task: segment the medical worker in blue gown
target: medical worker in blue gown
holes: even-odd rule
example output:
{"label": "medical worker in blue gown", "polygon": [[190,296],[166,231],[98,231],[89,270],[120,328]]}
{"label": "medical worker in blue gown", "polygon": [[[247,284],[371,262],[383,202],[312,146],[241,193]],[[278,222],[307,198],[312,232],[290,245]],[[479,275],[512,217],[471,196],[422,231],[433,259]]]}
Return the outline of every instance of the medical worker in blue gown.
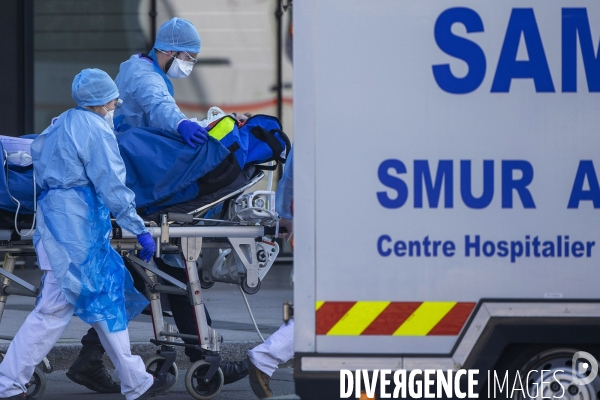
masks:
{"label": "medical worker in blue gown", "polygon": [[149,398],[175,382],[171,375],[155,379],[146,372],[142,358],[131,354],[127,325],[149,302],[135,289],[131,277],[118,253],[111,247],[109,237],[111,231],[110,212],[114,216],[120,226],[137,235],[142,248],[141,256],[149,261],[155,249],[154,241],[135,211],[134,194],[125,185],[125,169],[113,131],[109,126],[119,95],[116,85],[106,73],[97,69],[85,69],[74,78],[71,95],[79,106],[62,113],[31,145],[36,180],[42,189],[37,208],[37,227],[34,240],[40,268],[45,271],[41,291],[34,309],[17,333],[0,365],[0,398],[26,399],[26,386],[33,374],[35,366],[46,356],[65,330],[74,313],[95,328],[116,369],[116,373],[121,381],[121,392],[128,400]]}
{"label": "medical worker in blue gown", "polygon": [[[154,46],[150,54],[135,54],[122,64],[115,81],[124,104],[115,111],[114,126],[117,133],[132,128],[152,127],[181,135],[182,139],[193,148],[200,146],[207,140],[207,131],[198,124],[188,119],[181,111],[175,102],[172,82],[169,78],[184,78],[189,76],[201,47],[200,36],[191,22],[178,18],[172,18],[164,23],[158,30]],[[67,372],[67,376],[75,382],[95,391],[103,393],[111,393],[119,390],[118,383],[113,381],[103,365],[102,358],[104,351],[93,328],[81,340],[83,346],[79,356]],[[196,320],[189,299],[184,296],[167,295],[179,333],[197,335]],[[224,384],[229,384],[245,377],[248,371],[246,362],[224,360],[221,365],[224,376]],[[171,259],[168,264],[157,257],[156,261],[159,268],[180,281],[187,282],[186,271]],[[253,169],[245,170],[231,186],[223,189],[227,193],[244,184],[252,174]],[[185,352],[192,363],[202,358],[202,352],[194,348],[186,348]],[[161,212],[188,212],[176,205]],[[215,201],[222,196],[221,191],[211,195]],[[194,340],[184,339],[185,343],[196,344]],[[211,320],[207,312],[207,320],[210,326]],[[200,207],[187,204],[192,209]]]}
{"label": "medical worker in blue gown", "polygon": [[175,102],[173,86],[169,78],[184,78],[190,75],[199,52],[201,43],[200,36],[191,22],[178,18],[172,18],[159,28],[153,50],[148,54],[135,54],[122,64],[115,81],[125,104],[116,111],[115,129],[120,132],[133,127],[151,127],[167,131],[175,134],[179,133],[186,143],[193,148],[204,143],[207,139],[207,131],[196,122],[189,120],[181,111]]}

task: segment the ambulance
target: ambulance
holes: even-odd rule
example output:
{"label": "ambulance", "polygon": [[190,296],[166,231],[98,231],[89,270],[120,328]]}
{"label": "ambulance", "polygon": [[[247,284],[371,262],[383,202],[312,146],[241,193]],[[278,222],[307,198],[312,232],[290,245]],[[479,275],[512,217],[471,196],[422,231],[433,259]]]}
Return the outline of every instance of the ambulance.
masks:
{"label": "ambulance", "polygon": [[600,202],[600,2],[593,0],[370,0],[304,0],[294,2],[294,25],[295,241],[294,266],[295,370],[296,394],[304,399],[369,398],[600,398]]}

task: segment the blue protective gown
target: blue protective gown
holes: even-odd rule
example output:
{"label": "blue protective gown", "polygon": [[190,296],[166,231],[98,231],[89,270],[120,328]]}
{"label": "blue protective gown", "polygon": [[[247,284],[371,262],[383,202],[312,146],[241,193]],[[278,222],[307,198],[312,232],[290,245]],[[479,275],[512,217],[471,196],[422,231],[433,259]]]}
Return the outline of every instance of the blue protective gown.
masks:
{"label": "blue protective gown", "polygon": [[276,192],[276,212],[283,218],[291,220],[293,217],[292,212],[293,190],[293,146],[289,153],[285,164],[284,173],[278,184]]}
{"label": "blue protective gown", "polygon": [[[132,128],[141,128],[148,127],[161,129],[178,135],[177,128],[178,123],[186,117],[175,103],[173,87],[169,79],[156,62],[138,54],[133,56],[128,60],[120,65],[120,69],[115,81],[123,102],[122,106],[115,111],[115,128],[120,132]],[[153,50],[149,55],[153,60],[157,59]]]}
{"label": "blue protective gown", "polygon": [[31,145],[35,177],[43,192],[38,200],[37,227],[34,237],[34,243],[42,242],[52,269],[68,301],[75,306],[75,314],[89,324],[106,319],[109,328],[112,332],[126,329],[129,320],[137,316],[148,303],[144,296],[134,288],[132,278],[119,255],[110,245],[109,235],[111,231],[110,212],[121,227],[137,235],[147,232],[141,219],[135,212],[134,193],[125,186],[125,167],[119,152],[115,136],[104,119],[98,114],[79,107],[64,112]]}

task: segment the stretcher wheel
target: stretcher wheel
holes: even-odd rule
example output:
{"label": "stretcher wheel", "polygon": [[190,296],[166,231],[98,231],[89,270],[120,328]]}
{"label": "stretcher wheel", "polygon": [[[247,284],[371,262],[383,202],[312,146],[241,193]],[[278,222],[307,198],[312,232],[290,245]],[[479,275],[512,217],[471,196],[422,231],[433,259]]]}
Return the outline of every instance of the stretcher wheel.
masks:
{"label": "stretcher wheel", "polygon": [[[35,366],[34,373],[29,382],[25,386],[27,390],[27,397],[34,397],[41,398],[45,392],[47,383],[45,375],[41,368],[39,366]],[[0,364],[3,360],[6,353],[0,353]]]}
{"label": "stretcher wheel", "polygon": [[202,278],[200,281],[201,288],[204,289],[209,289],[214,285],[214,281],[204,281]]}
{"label": "stretcher wheel", "polygon": [[247,282],[247,278],[243,276],[242,280],[241,285],[243,291],[247,294],[251,295],[256,293],[260,290],[261,284],[261,280],[259,279],[256,287],[250,287]]}
{"label": "stretcher wheel", "polygon": [[46,383],[47,385],[46,377],[44,373],[40,367],[36,367],[33,375],[28,384],[25,385],[27,390],[27,398],[33,397],[38,398],[42,398],[43,395],[46,389]]}
{"label": "stretcher wheel", "polygon": [[187,371],[185,378],[185,385],[188,392],[193,398],[200,400],[206,400],[211,399],[218,395],[221,391],[224,383],[224,375],[220,367],[208,383],[204,383],[204,378],[210,367],[210,363],[204,360],[194,362]]}
{"label": "stretcher wheel", "polygon": [[[147,359],[144,363],[147,372],[156,377],[162,366],[164,364],[165,358],[159,355],[155,355]],[[173,363],[167,372],[174,376],[174,383],[158,394],[161,395],[167,393],[176,385],[178,378],[179,373],[177,365]]]}

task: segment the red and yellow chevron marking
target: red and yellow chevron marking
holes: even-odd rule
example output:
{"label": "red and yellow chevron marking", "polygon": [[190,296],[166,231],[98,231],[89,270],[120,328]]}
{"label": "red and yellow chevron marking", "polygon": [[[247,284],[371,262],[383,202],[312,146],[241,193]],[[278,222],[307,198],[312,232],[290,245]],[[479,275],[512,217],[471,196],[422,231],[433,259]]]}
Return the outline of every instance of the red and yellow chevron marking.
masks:
{"label": "red and yellow chevron marking", "polygon": [[332,301],[316,301],[316,334],[332,336],[382,335],[405,336],[454,336],[459,334],[475,305],[475,302],[399,302],[377,301],[338,302]]}

